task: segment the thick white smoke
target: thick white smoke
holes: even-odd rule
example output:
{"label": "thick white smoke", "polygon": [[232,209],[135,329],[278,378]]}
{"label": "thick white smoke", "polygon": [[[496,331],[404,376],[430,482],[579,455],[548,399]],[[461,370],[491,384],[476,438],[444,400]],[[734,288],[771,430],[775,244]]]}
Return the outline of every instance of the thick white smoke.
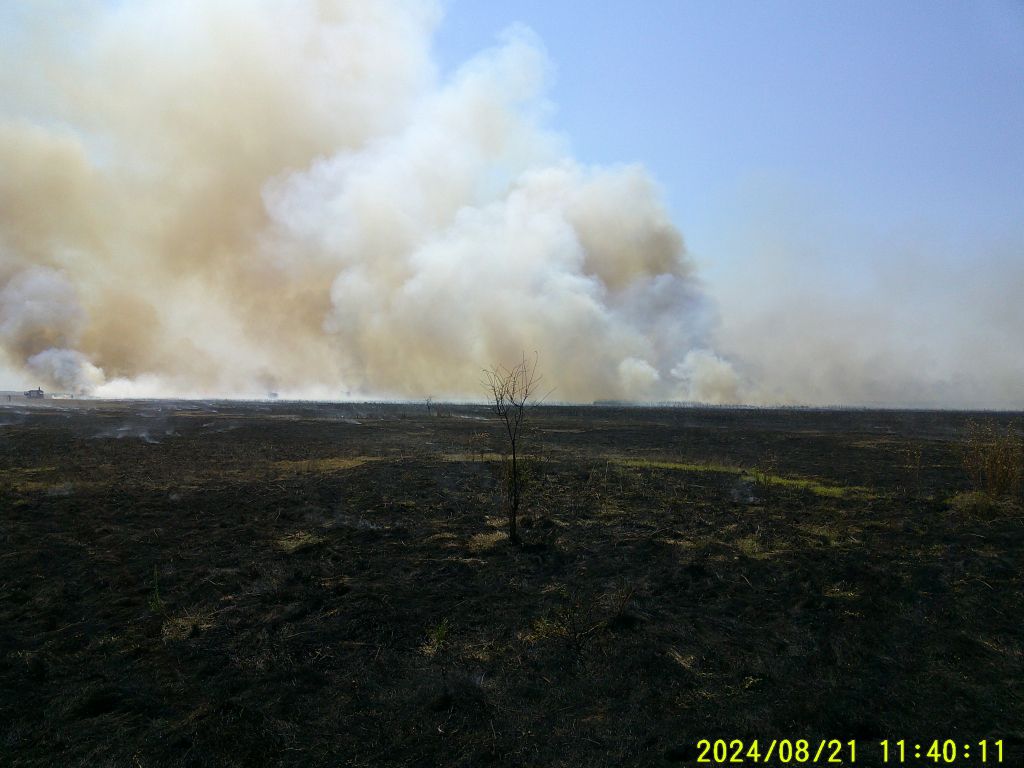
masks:
{"label": "thick white smoke", "polygon": [[588,168],[572,160],[543,122],[546,59],[527,30],[515,30],[442,82],[431,59],[431,39],[440,11],[430,2],[339,0],[143,0],[116,4],[75,4],[76,16],[25,3],[23,37],[0,52],[0,67],[19,76],[0,80],[0,345],[8,358],[51,386],[109,394],[260,394],[268,390],[325,396],[478,396],[480,368],[538,350],[546,383],[560,399],[628,398],[733,400],[739,395],[731,367],[706,349],[714,317],[655,184],[641,167]]}

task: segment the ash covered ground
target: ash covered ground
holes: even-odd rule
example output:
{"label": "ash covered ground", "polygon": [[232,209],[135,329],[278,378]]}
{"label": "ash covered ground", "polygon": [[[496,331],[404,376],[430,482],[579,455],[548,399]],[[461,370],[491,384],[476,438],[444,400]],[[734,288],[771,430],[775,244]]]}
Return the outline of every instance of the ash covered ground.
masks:
{"label": "ash covered ground", "polygon": [[522,548],[505,541],[499,484],[502,429],[483,407],[288,403],[49,401],[0,405],[0,765],[515,765],[578,766],[692,764],[698,739],[1004,739],[1007,765],[1024,760],[1023,513],[1019,499],[974,505],[962,461],[967,424],[981,418],[1008,425],[1014,415],[936,412],[538,407],[529,412]]}

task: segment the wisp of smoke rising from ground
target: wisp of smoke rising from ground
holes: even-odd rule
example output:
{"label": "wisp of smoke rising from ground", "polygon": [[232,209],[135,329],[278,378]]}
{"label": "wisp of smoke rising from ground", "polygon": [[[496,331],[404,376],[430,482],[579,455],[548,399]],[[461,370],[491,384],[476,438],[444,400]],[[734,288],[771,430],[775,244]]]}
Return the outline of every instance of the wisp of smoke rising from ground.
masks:
{"label": "wisp of smoke rising from ground", "polygon": [[223,0],[145,0],[117,5],[80,3],[61,14],[26,2],[21,37],[0,55],[5,76],[0,134],[0,340],[5,357],[51,386],[103,395],[260,394],[269,390],[326,396],[476,396],[481,368],[539,350],[546,383],[565,400],[604,398],[733,400],[738,394],[730,366],[708,349],[714,315],[655,184],[641,166],[586,167],[570,158],[558,138],[544,127],[546,58],[528,30],[516,29],[442,81],[431,58],[431,39],[440,14],[434,3],[399,0]]}

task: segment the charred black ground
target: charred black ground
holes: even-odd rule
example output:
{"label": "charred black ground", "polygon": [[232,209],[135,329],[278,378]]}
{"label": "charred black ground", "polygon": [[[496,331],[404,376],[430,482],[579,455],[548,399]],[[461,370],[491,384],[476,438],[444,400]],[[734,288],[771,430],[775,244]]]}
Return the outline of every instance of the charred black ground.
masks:
{"label": "charred black ground", "polygon": [[1005,740],[1007,765],[1022,764],[1024,733],[1024,518],[1019,501],[990,505],[956,503],[970,486],[962,466],[963,438],[970,418],[1010,423],[1012,416],[951,413],[541,407],[533,411],[522,549],[505,543],[494,452],[501,448],[499,428],[483,408],[299,404],[52,402],[0,411],[0,765],[455,765],[592,766],[693,764],[700,738],[908,739]]}

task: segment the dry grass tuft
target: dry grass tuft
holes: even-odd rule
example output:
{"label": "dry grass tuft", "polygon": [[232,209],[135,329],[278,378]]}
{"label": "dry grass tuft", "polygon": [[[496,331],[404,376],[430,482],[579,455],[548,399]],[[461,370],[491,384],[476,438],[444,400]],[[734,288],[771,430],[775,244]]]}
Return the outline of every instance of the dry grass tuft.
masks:
{"label": "dry grass tuft", "polygon": [[490,532],[473,534],[468,543],[468,551],[478,553],[488,551],[499,545],[500,542],[504,541],[507,537],[504,531],[494,531]]}
{"label": "dry grass tuft", "polygon": [[293,554],[300,551],[311,548],[320,544],[324,541],[323,537],[314,533],[300,530],[280,537],[275,542],[278,548],[288,554]]}
{"label": "dry grass tuft", "polygon": [[951,498],[949,502],[951,509],[960,514],[984,518],[993,516],[999,509],[999,505],[988,493],[980,491],[969,491],[957,494]]}
{"label": "dry grass tuft", "polygon": [[371,461],[380,460],[373,457],[355,456],[357,457],[333,457],[293,461],[278,461],[274,463],[275,467],[289,474],[296,473],[329,473],[335,471],[350,469],[361,466]]}
{"label": "dry grass tuft", "polygon": [[1024,471],[1024,443],[1011,425],[1001,429],[991,422],[972,422],[968,425],[963,460],[963,465],[975,490],[983,492],[993,499],[1018,495],[1021,490]]}
{"label": "dry grass tuft", "polygon": [[177,616],[167,619],[163,624],[161,630],[161,636],[164,642],[182,641],[194,636],[200,632],[214,627],[213,614],[208,610],[188,610]]}

